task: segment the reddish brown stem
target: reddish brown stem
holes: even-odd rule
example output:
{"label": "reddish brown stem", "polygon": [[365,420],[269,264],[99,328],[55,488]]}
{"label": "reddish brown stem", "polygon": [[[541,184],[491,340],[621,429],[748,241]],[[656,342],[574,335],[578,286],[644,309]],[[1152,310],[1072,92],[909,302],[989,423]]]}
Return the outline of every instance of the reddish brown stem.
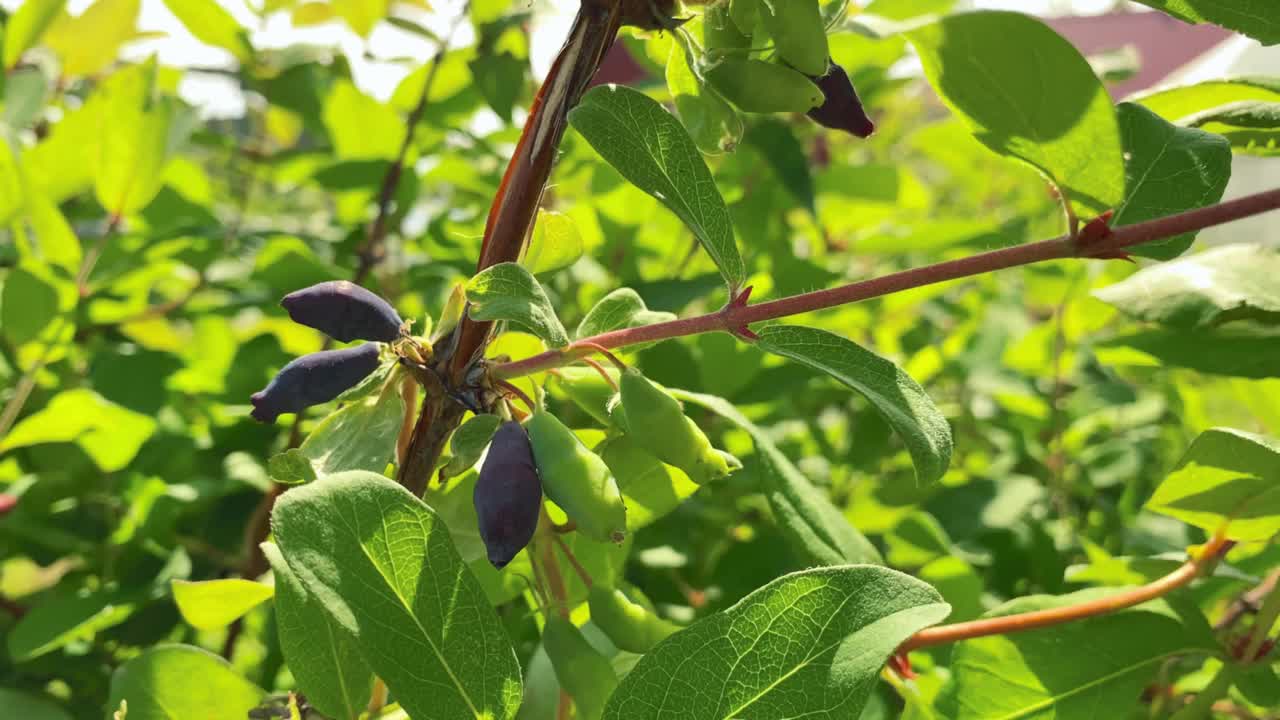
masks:
{"label": "reddish brown stem", "polygon": [[[716,331],[735,332],[747,325],[861,301],[938,283],[1050,260],[1082,256],[1071,235],[1059,237],[911,269],[834,288],[801,294],[752,305],[728,305],[720,311],[695,317],[612,331],[580,340],[566,347],[495,367],[495,376],[505,378],[519,377],[557,367],[579,357],[583,349],[595,346],[614,348]],[[1130,247],[1212,227],[1280,208],[1280,188],[1134,225],[1117,228],[1108,236],[1089,245],[1088,256],[1106,256]]]}
{"label": "reddish brown stem", "polygon": [[530,413],[535,413],[537,409],[536,403],[522,390],[518,387],[506,381],[499,380],[496,384],[506,393],[519,399],[528,409]]}
{"label": "reddish brown stem", "polygon": [[618,383],[611,377],[606,369],[598,362],[589,358],[582,358],[581,361],[596,371],[609,385],[616,393],[619,389]]}
{"label": "reddish brown stem", "polygon": [[930,628],[917,633],[899,648],[903,652],[980,637],[1021,632],[1065,623],[1106,614],[1132,607],[1163,596],[1188,584],[1214,565],[1235,543],[1218,534],[1203,548],[1198,556],[1190,559],[1174,571],[1146,585],[1102,598],[1074,605],[1000,617],[990,618]]}

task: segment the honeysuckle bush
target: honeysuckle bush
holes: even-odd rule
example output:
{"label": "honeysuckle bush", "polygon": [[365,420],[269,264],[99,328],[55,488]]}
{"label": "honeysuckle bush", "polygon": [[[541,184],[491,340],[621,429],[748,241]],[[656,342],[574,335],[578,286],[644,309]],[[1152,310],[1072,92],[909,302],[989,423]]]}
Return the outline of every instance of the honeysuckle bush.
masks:
{"label": "honeysuckle bush", "polygon": [[[1275,625],[1280,612],[1280,257],[1275,240],[1199,231],[1280,207],[1276,188],[1223,203],[1234,157],[1274,158],[1280,138],[1280,77],[1227,78],[1114,100],[1093,65],[1038,18],[1010,12],[961,12],[948,0],[657,2],[586,1],[540,94],[529,55],[549,8],[521,2],[271,2],[231,12],[211,0],[165,0],[196,41],[224,53],[225,67],[187,68],[136,58],[138,0],[96,0],[73,16],[59,0],[26,0],[3,19],[0,287],[0,718],[522,718],[1275,718],[1280,699]],[[369,94],[340,50],[304,45],[272,50],[238,16],[275,23],[340,26],[376,57],[387,32],[420,37],[422,55],[391,59],[406,75],[388,99]],[[1265,44],[1280,39],[1266,1],[1145,2],[1186,22],[1212,22]],[[331,281],[351,281],[386,299],[366,321],[333,322],[282,297]],[[211,73],[246,102],[236,121],[206,119],[177,89]],[[623,85],[586,86],[611,43],[641,69]],[[359,358],[359,370],[307,380],[344,357]]]}

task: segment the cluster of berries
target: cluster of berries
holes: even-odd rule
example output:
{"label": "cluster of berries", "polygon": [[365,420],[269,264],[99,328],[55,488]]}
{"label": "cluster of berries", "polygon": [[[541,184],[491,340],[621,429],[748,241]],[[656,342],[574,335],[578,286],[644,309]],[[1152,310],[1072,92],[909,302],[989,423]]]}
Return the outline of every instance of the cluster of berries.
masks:
{"label": "cluster of berries", "polygon": [[253,419],[272,424],[280,414],[299,412],[311,406],[331,401],[372,373],[380,363],[379,343],[393,342],[402,336],[404,324],[394,309],[386,300],[364,288],[346,281],[331,281],[317,284],[289,294],[280,302],[294,322],[319,330],[335,340],[342,342],[357,340],[370,341],[354,347],[310,353],[294,360],[281,369],[263,390],[251,396]]}

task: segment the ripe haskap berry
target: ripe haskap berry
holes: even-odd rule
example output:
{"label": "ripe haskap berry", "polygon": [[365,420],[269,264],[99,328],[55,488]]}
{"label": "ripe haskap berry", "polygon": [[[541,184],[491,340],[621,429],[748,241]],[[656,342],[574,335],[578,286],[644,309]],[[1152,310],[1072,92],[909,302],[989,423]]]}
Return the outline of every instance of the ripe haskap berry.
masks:
{"label": "ripe haskap berry", "polygon": [[358,339],[371,341],[392,342],[399,337],[402,320],[387,301],[365,288],[347,281],[328,281],[289,294],[282,299],[281,304],[288,312],[293,321],[319,330],[338,341],[347,342]]}
{"label": "ripe haskap berry", "polygon": [[824,127],[848,132],[860,138],[866,138],[874,132],[874,124],[867,115],[863,105],[846,71],[838,65],[831,63],[826,75],[813,78],[824,95],[825,100],[822,105],[807,112],[807,116]]}
{"label": "ripe haskap berry", "polygon": [[274,422],[278,414],[298,412],[310,406],[331,401],[343,392],[357,384],[379,366],[379,350],[377,344],[367,343],[356,347],[311,353],[296,359],[281,369],[264,390],[252,395],[251,399],[254,409],[251,414],[254,419],[266,423]]}
{"label": "ripe haskap berry", "polygon": [[509,421],[501,426],[494,435],[475,487],[473,497],[481,537],[485,545],[490,562],[498,569],[505,567],[531,540],[539,518],[542,499],[542,488],[529,437],[519,422]]}

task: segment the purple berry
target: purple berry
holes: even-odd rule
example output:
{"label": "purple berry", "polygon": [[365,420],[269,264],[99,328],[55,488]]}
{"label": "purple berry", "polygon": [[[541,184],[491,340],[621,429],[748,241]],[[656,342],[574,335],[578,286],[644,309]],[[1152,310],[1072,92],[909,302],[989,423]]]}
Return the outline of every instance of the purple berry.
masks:
{"label": "purple berry", "polygon": [[824,127],[848,132],[860,138],[866,138],[874,132],[874,125],[866,113],[862,103],[846,71],[832,61],[825,76],[811,78],[823,92],[825,100],[821,106],[808,111],[807,116]]}
{"label": "purple berry", "polygon": [[347,342],[358,339],[371,341],[392,342],[399,337],[402,320],[388,302],[369,290],[347,281],[328,281],[289,294],[282,299],[281,304],[288,312],[293,321],[319,330],[338,341]]}
{"label": "purple berry", "polygon": [[501,426],[494,435],[474,490],[473,499],[481,535],[488,553],[488,560],[500,570],[530,542],[538,522],[542,501],[542,489],[527,431],[518,422],[509,421]]}
{"label": "purple berry", "polygon": [[379,366],[379,347],[373,343],[367,343],[355,347],[311,353],[295,359],[279,371],[265,389],[250,396],[253,406],[252,417],[260,422],[271,423],[282,413],[296,413],[310,406],[329,402],[364,379]]}

